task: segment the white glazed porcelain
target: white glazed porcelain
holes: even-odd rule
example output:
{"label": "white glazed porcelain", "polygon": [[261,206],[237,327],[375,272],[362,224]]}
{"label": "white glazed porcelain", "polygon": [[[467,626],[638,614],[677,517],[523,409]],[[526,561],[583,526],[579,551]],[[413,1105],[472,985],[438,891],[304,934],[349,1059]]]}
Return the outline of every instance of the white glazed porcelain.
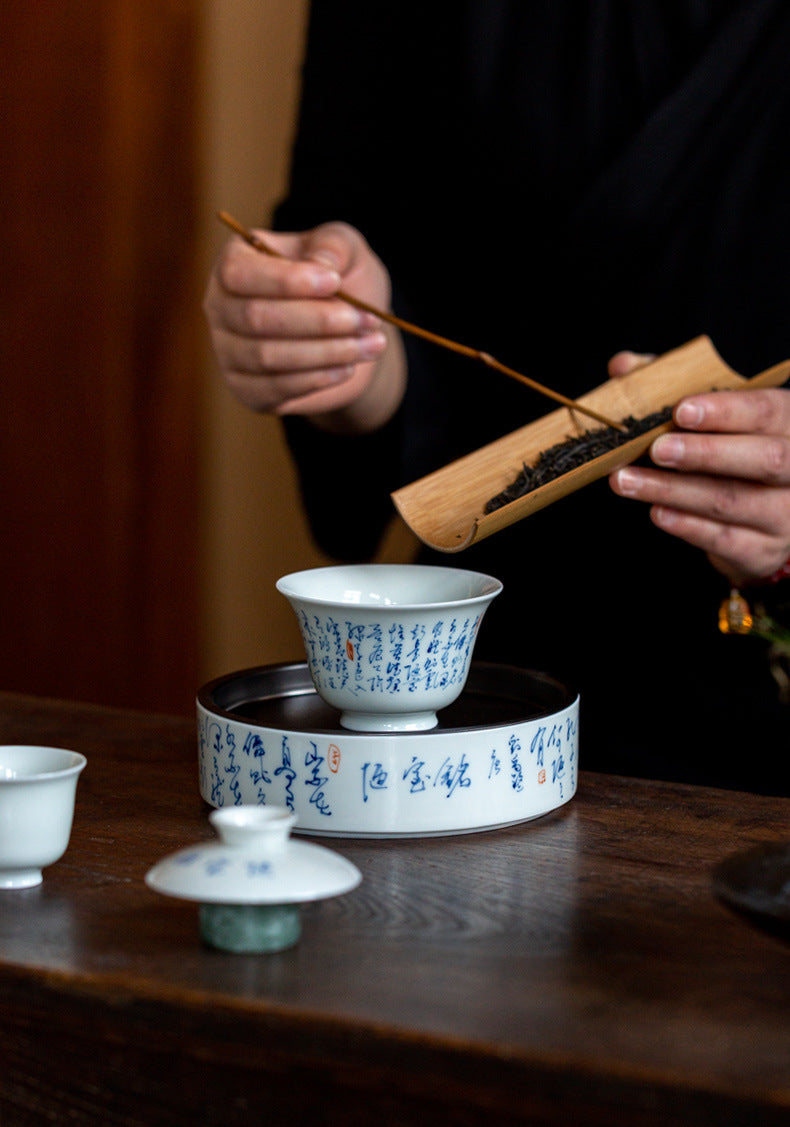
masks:
{"label": "white glazed porcelain", "polygon": [[203,940],[211,946],[231,953],[277,953],[297,944],[301,933],[300,904],[343,894],[360,884],[361,874],[351,862],[321,846],[290,839],[289,833],[296,819],[287,809],[245,805],[214,811],[209,817],[221,840],[185,848],[162,860],[146,874],[146,883],[154,890],[167,896],[196,901],[200,904],[200,929]]}
{"label": "white glazed porcelain", "polygon": [[339,727],[336,714],[318,698],[305,663],[240,671],[203,686],[197,700],[199,785],[203,800],[217,808],[258,803],[285,807],[297,816],[297,831],[329,837],[416,837],[467,833],[504,827],[542,816],[569,802],[577,789],[579,700],[575,692],[548,676],[504,666],[473,664],[464,694],[443,714],[440,726],[424,733],[355,733]]}
{"label": "white glazed porcelain", "polygon": [[29,745],[0,745],[0,890],[27,888],[41,883],[43,868],[59,860],[65,852],[70,838],[78,778],[86,763],[85,756],[69,750]]}
{"label": "white glazed porcelain", "polygon": [[145,879],[149,887],[164,895],[206,903],[241,904],[282,904],[306,902],[336,896],[351,890],[361,881],[361,874],[351,862],[323,846],[293,839],[288,835],[297,819],[287,808],[241,805],[213,811],[208,817],[220,839],[186,847],[160,861],[149,870]]}
{"label": "white glazed porcelain", "polygon": [[322,699],[341,712],[340,724],[347,729],[372,732],[426,730],[437,726],[437,711],[455,700],[464,687],[480,622],[489,604],[503,590],[500,580],[476,572],[449,567],[373,564],[326,567],[308,570],[281,577],[275,586],[289,601],[297,617],[313,682]]}

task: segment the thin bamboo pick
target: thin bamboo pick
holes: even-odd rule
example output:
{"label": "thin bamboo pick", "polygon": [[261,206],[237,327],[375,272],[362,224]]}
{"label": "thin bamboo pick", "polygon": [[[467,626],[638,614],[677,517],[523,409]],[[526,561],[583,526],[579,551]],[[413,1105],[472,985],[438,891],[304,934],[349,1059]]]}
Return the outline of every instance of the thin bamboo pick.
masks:
{"label": "thin bamboo pick", "polygon": [[[382,310],[339,289],[334,296],[362,311],[368,312],[408,333],[425,339],[439,346],[464,356],[480,361],[488,367],[519,381],[539,393],[571,409],[586,415],[607,426],[624,432],[626,427],[505,365],[487,353],[459,343],[429,331],[388,312]],[[245,228],[226,212],[222,211],[217,214],[221,221],[254,248],[273,257],[285,258],[259,236]]]}

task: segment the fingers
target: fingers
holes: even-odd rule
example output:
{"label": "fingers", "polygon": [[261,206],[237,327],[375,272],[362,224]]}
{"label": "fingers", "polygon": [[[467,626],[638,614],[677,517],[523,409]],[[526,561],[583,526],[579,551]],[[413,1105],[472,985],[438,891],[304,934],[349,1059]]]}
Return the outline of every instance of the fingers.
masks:
{"label": "fingers", "polygon": [[623,350],[612,356],[607,365],[609,376],[613,378],[625,376],[655,360],[655,354],[643,354],[627,350]]}
{"label": "fingers", "polygon": [[674,420],[682,429],[708,433],[776,435],[783,437],[790,437],[790,390],[783,388],[771,389],[725,390],[687,397],[679,403],[674,412]]}
{"label": "fingers", "polygon": [[705,515],[696,516],[687,512],[655,505],[650,511],[651,520],[660,529],[705,552],[717,568],[735,584],[756,582],[774,573],[788,558],[788,540],[767,530],[741,524],[716,521]]}
{"label": "fingers", "polygon": [[354,366],[344,368],[321,370],[263,378],[243,373],[229,372],[225,374],[227,384],[237,399],[252,410],[280,415],[318,413],[335,409],[353,398],[354,393],[351,385],[358,379],[358,368]]}
{"label": "fingers", "polygon": [[299,257],[317,263],[345,278],[353,271],[357,263],[372,253],[365,239],[356,229],[345,223],[335,222],[323,224],[299,236]]}
{"label": "fingers", "polygon": [[266,232],[266,243],[282,257],[275,257],[250,246],[240,238],[234,237],[228,241],[219,256],[213,274],[220,293],[238,297],[285,298],[305,298],[326,297],[336,292],[342,282],[336,266],[316,261],[305,261],[303,257],[304,239],[299,236],[273,234]]}
{"label": "fingers", "polygon": [[640,500],[650,505],[650,518],[657,527],[715,557],[717,566],[735,582],[754,580],[772,573],[787,559],[790,552],[790,489],[734,479],[672,473],[627,466],[613,475],[610,482],[614,492],[623,497]]}
{"label": "fingers", "polygon": [[654,506],[692,518],[695,528],[702,519],[717,527],[728,526],[746,527],[767,535],[774,535],[778,521],[786,523],[790,532],[790,490],[767,488],[759,483],[732,478],[690,474],[673,474],[647,468],[629,466],[613,474],[612,488],[621,496],[640,500]]}
{"label": "fingers", "polygon": [[650,511],[651,520],[660,529],[705,552],[715,567],[737,585],[759,581],[775,572],[788,559],[787,541],[753,528],[732,524],[715,522],[706,517],[697,517],[676,510],[655,506]]}
{"label": "fingers", "polygon": [[271,335],[245,337],[220,331],[215,334],[215,350],[222,366],[228,371],[265,376],[269,376],[343,367],[375,359],[381,354],[386,346],[386,337],[382,331],[356,336],[345,335],[321,337],[315,337],[305,335],[276,337]]}
{"label": "fingers", "polygon": [[673,432],[660,437],[654,442],[650,452],[653,461],[659,466],[681,470],[687,473],[706,473],[775,485],[790,484],[790,439],[774,435],[693,435],[681,432]]}
{"label": "fingers", "polygon": [[386,351],[388,339],[378,318],[332,297],[340,288],[357,286],[360,294],[378,308],[389,302],[389,282],[386,272],[356,230],[339,223],[327,224],[310,232],[293,234],[263,233],[264,241],[277,255],[266,254],[236,237],[228,241],[213,269],[203,302],[214,350],[226,383],[246,406],[263,411],[313,410],[317,403],[327,410],[346,405],[348,396],[361,393],[374,363]]}
{"label": "fingers", "polygon": [[316,338],[360,335],[380,328],[381,322],[371,314],[360,311],[345,302],[320,298],[304,300],[253,297],[243,298],[228,295],[223,302],[215,323],[217,330],[243,337],[262,337],[284,339],[294,337]]}
{"label": "fingers", "polygon": [[[224,377],[233,391],[240,394],[245,404],[259,410],[272,410],[287,399],[300,397],[311,391],[335,386],[347,381],[357,366],[376,359],[385,351],[387,340],[383,332],[368,337],[332,340],[302,341],[253,340],[247,341],[232,340],[233,360],[225,368]],[[218,355],[223,351],[220,344]]]}
{"label": "fingers", "polygon": [[658,437],[651,448],[651,457],[657,468],[630,466],[611,475],[612,489],[621,496],[641,500],[651,505],[651,519],[660,528],[708,553],[719,570],[740,582],[770,574],[785,561],[790,553],[790,392],[780,389],[715,393],[687,398],[675,410],[675,422],[683,429]]}
{"label": "fingers", "polygon": [[651,446],[651,457],[657,465],[690,473],[699,473],[750,480],[768,485],[790,485],[790,392],[779,388],[747,391],[719,392],[684,399],[675,409],[674,418],[680,430],[659,437]]}

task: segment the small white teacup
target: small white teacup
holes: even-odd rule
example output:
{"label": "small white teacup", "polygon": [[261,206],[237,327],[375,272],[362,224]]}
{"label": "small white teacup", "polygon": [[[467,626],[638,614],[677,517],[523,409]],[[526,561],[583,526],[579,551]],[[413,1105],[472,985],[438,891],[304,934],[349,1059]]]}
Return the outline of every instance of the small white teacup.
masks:
{"label": "small white teacup", "polygon": [[68,846],[72,825],[78,777],[86,764],[85,756],[65,749],[29,745],[0,745],[0,890],[27,888],[42,883],[42,869],[60,859]]}
{"label": "small white teacup", "polygon": [[503,589],[499,579],[468,570],[412,564],[364,564],[310,569],[281,577],[275,586],[289,600],[298,620],[313,682],[321,698],[341,712],[340,724],[348,729],[364,731],[418,731],[432,728],[438,723],[436,712],[458,698],[465,684],[480,623],[489,604]]}

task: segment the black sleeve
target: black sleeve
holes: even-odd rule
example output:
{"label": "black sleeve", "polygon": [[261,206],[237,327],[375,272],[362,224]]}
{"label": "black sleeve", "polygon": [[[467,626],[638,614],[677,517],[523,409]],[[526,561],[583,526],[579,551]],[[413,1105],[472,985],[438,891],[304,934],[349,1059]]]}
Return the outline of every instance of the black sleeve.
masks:
{"label": "black sleeve", "polygon": [[[452,4],[445,0],[430,6],[384,0],[372,9],[368,3],[317,0],[312,4],[302,76],[302,96],[288,194],[275,211],[274,226],[281,230],[304,230],[326,221],[343,220],[358,228],[384,262],[394,279],[393,307],[403,316],[414,321],[417,304],[408,294],[416,253],[434,219],[422,184],[436,182],[427,165],[440,160],[436,139],[451,130],[452,117],[444,113],[451,86],[445,68],[454,64],[451,44]],[[388,494],[409,478],[413,459],[404,447],[406,435],[411,449],[430,422],[430,414],[417,405],[416,418],[404,425],[405,408],[382,430],[367,436],[339,437],[321,432],[306,419],[291,417],[284,423],[287,440],[297,468],[303,500],[314,537],[321,549],[337,559],[363,559],[372,556],[394,510]],[[424,350],[407,341],[410,377],[419,386]],[[436,362],[428,349],[427,364]]]}
{"label": "black sleeve", "polygon": [[302,497],[314,539],[323,551],[335,559],[345,562],[368,560],[373,556],[393,511],[389,496],[390,489],[395,487],[394,467],[399,463],[400,416],[396,416],[386,427],[369,435],[340,437],[324,433],[304,418],[290,417],[285,423],[286,437],[297,468]]}

